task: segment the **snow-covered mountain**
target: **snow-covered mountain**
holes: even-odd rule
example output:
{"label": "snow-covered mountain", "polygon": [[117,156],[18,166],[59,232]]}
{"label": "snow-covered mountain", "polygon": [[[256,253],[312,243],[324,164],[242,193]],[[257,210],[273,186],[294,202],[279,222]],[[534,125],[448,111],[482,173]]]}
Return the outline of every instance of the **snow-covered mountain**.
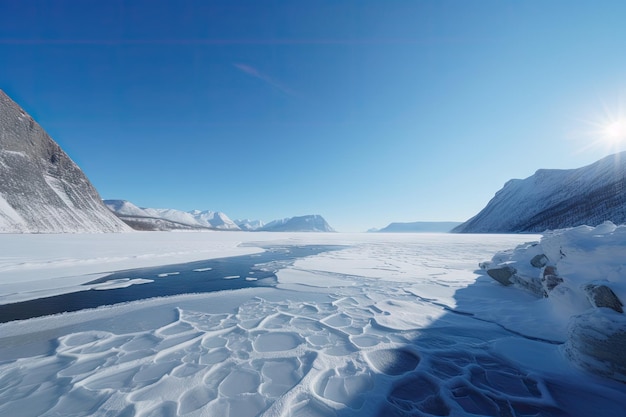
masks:
{"label": "snow-covered mountain", "polygon": [[235,219],[234,221],[241,230],[248,231],[254,231],[260,229],[265,225],[261,220],[241,219]]}
{"label": "snow-covered mountain", "polygon": [[335,231],[326,221],[321,215],[307,215],[303,216],[300,216],[276,220],[274,220],[258,230],[276,232],[333,232]]}
{"label": "snow-covered mountain", "polygon": [[122,200],[105,200],[104,202],[107,207],[121,219],[135,229],[144,230],[192,230],[201,229],[224,230],[240,230],[238,226],[229,218],[224,213],[211,211],[203,211],[195,210],[187,212],[179,210],[169,209],[141,208],[128,201]]}
{"label": "snow-covered mountain", "polygon": [[461,224],[461,222],[412,222],[406,223],[398,222],[394,222],[381,229],[372,229],[372,232],[389,233],[427,233],[431,232],[436,233],[446,233],[451,231],[455,227]]}
{"label": "snow-covered mountain", "polygon": [[46,132],[23,109],[0,90],[0,232],[17,233],[104,232],[114,232],[129,231],[128,226],[115,216],[104,206],[98,193],[81,170]]}
{"label": "snow-covered mountain", "polygon": [[583,225],[595,226],[607,221],[619,224],[626,222],[626,152],[608,156],[590,165],[578,169],[562,170],[541,169],[531,176],[522,180],[516,179],[508,181],[495,195],[485,208],[472,218],[455,228],[452,232],[479,233],[520,232],[539,232],[549,229],[558,229]]}

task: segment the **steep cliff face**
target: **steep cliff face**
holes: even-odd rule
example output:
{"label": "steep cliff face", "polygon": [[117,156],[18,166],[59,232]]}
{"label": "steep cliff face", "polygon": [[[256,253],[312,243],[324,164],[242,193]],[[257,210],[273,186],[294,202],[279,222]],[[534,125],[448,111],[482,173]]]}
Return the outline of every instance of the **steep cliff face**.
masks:
{"label": "steep cliff face", "polygon": [[80,232],[117,232],[131,230],[107,209],[102,202],[98,193],[81,170],[68,156],[33,119],[0,89],[0,232],[11,233],[30,232],[39,233]]}
{"label": "steep cliff face", "polygon": [[558,229],[577,226],[583,224],[595,226],[607,221],[619,224],[626,222],[626,151],[602,159],[590,165],[581,168],[568,170],[539,170],[533,175],[523,180],[510,180],[477,215],[455,228],[452,232],[479,233],[541,232],[547,229]]}

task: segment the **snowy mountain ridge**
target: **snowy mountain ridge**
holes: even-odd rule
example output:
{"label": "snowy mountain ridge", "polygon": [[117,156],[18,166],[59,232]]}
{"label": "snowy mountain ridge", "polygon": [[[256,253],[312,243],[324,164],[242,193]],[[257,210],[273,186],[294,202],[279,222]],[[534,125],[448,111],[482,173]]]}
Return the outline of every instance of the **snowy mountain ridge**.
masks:
{"label": "snowy mountain ridge", "polygon": [[144,230],[186,230],[201,229],[224,230],[241,230],[226,214],[220,212],[195,210],[187,212],[181,210],[169,209],[141,208],[130,202],[125,200],[105,200],[104,204],[121,219],[134,228]]}
{"label": "snowy mountain ridge", "polygon": [[259,220],[232,220],[225,214],[221,212],[193,210],[188,212],[172,209],[143,208],[125,200],[104,200],[105,206],[121,219],[132,227],[139,230],[201,230],[205,229],[218,230],[266,231],[275,232],[334,232],[334,230],[321,215],[311,215],[299,216],[275,220],[267,224]]}
{"label": "snowy mountain ridge", "polygon": [[261,229],[264,225],[265,225],[263,221],[259,220],[245,219],[235,219],[234,221],[241,230],[248,231],[253,231]]}
{"label": "snowy mountain ridge", "polygon": [[622,152],[604,158],[583,168],[563,170],[549,169],[540,169],[533,175],[523,180],[517,179],[509,180],[477,215],[455,228],[452,232],[475,233],[525,232],[539,232],[548,229],[560,229],[584,224],[594,226],[609,220],[617,224],[626,222],[626,152]]}
{"label": "snowy mountain ridge", "polygon": [[130,229],[104,206],[98,193],[82,171],[47,133],[15,102],[0,89],[0,233],[69,233],[92,232],[115,232],[130,231]]}

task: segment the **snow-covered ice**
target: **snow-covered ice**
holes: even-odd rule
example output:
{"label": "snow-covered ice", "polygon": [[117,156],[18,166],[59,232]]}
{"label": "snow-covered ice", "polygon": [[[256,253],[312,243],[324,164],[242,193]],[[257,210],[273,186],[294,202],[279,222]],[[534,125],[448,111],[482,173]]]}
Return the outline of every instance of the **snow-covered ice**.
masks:
{"label": "snow-covered ice", "polygon": [[564,349],[566,332],[556,328],[565,322],[546,301],[518,288],[502,286],[478,269],[478,263],[502,250],[540,239],[535,235],[443,235],[178,233],[135,233],[123,235],[0,235],[0,297],[34,298],[41,286],[57,292],[112,270],[258,252],[260,243],[346,245],[343,249],[300,259],[278,271],[278,286],[158,298],[0,325],[0,415],[41,416],[282,416],[590,416],[626,415],[626,385],[573,366]]}

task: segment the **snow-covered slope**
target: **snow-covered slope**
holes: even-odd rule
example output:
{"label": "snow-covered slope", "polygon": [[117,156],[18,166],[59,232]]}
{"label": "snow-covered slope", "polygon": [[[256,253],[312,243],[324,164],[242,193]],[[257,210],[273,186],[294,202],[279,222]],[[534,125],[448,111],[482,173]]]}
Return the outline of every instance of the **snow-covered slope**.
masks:
{"label": "snow-covered slope", "polygon": [[171,209],[140,208],[132,203],[124,200],[105,200],[104,202],[107,207],[119,217],[134,228],[144,230],[174,230],[207,229],[230,230],[240,230],[236,224],[223,213],[219,212],[194,210],[189,212]]}
{"label": "snow-covered slope", "polygon": [[298,216],[284,219],[274,220],[258,230],[276,232],[334,232],[334,230],[321,215],[306,215],[304,216]]}
{"label": "snow-covered slope", "polygon": [[83,232],[112,232],[129,231],[130,229],[104,206],[96,190],[81,170],[35,121],[0,89],[0,232],[17,233],[29,232],[38,233]]}
{"label": "snow-covered slope", "polygon": [[482,233],[505,232],[533,232],[577,226],[584,224],[594,226],[606,221],[611,221],[618,224],[626,222],[626,151],[602,159],[590,165],[581,168],[568,170],[539,170],[533,175],[523,180],[516,179],[508,181],[481,212],[456,228],[452,232]]}
{"label": "snow-covered slope", "polygon": [[374,231],[382,233],[413,233],[436,232],[450,232],[455,227],[461,224],[460,222],[412,222],[408,223],[394,222],[381,229]]}

